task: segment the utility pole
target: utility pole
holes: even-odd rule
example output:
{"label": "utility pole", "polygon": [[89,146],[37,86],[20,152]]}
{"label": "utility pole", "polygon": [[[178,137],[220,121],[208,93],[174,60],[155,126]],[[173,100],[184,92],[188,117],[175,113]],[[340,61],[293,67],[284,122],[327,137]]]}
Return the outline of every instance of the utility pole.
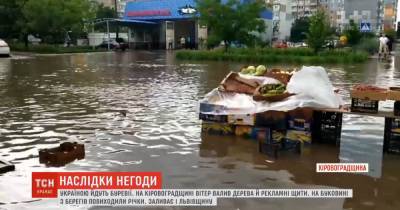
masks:
{"label": "utility pole", "polygon": [[[115,16],[118,20],[119,17],[118,12],[118,6],[117,8],[118,4],[118,0],[114,0],[114,1]],[[119,27],[118,22],[117,20],[116,26],[116,41],[119,37]]]}

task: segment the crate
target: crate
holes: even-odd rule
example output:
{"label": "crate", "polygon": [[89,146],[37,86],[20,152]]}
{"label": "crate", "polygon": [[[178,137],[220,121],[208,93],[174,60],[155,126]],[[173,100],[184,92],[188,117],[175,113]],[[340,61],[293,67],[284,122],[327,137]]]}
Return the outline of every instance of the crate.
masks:
{"label": "crate", "polygon": [[62,143],[57,147],[52,148],[48,149],[43,149],[39,150],[39,162],[44,164],[47,166],[56,166],[54,167],[64,166],[67,164],[76,160],[80,160],[85,158],[85,149],[84,144],[83,144],[76,142],[65,142],[63,143]]}
{"label": "crate", "polygon": [[7,161],[3,160],[0,160],[0,174],[12,171],[16,170],[15,169],[15,165],[12,164]]}
{"label": "crate", "polygon": [[263,154],[265,154],[271,157],[278,158],[279,148],[280,150],[280,144],[267,144],[260,142],[258,144],[259,152]]}
{"label": "crate", "polygon": [[282,143],[282,150],[289,151],[296,151],[294,152],[300,153],[301,151],[301,141],[296,141],[288,139],[284,139],[284,141]]}
{"label": "crate", "polygon": [[267,127],[278,130],[285,130],[287,127],[287,114],[286,112],[276,111],[266,111],[268,112],[258,113],[256,114],[255,119],[255,126],[260,127]]}
{"label": "crate", "polygon": [[385,118],[385,122],[384,139],[384,143],[383,148],[384,152],[389,153],[391,153],[400,154],[400,119],[390,118]]}
{"label": "crate", "polygon": [[315,143],[321,143],[328,144],[339,145],[340,143],[342,124],[342,120],[343,114],[338,112],[331,112],[315,111],[313,117],[312,138],[312,142]]}
{"label": "crate", "polygon": [[350,92],[351,98],[361,99],[366,100],[377,100],[375,101],[383,100],[381,101],[387,100],[389,93],[389,91],[369,91],[365,90],[361,91],[357,90],[351,90]]}
{"label": "crate", "polygon": [[255,124],[255,114],[238,114],[236,115],[228,115],[227,120],[228,123],[238,125],[247,125],[254,126]]}
{"label": "crate", "polygon": [[378,113],[379,105],[379,100],[370,100],[366,99],[352,98],[351,109],[352,112],[372,113]]}
{"label": "crate", "polygon": [[220,115],[206,114],[200,113],[199,115],[199,119],[205,121],[214,122],[223,123],[227,123],[228,121],[228,116],[226,115]]}
{"label": "crate", "polygon": [[213,135],[235,135],[235,126],[230,124],[224,123],[209,122],[203,121],[202,126],[202,132],[204,132]]}

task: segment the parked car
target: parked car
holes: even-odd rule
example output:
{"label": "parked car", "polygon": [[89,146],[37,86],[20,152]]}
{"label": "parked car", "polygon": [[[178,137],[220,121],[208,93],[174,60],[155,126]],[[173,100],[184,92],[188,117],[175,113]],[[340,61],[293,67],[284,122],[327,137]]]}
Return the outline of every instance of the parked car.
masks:
{"label": "parked car", "polygon": [[9,57],[10,55],[10,49],[8,45],[4,40],[0,39],[0,56],[4,56]]}
{"label": "parked car", "polygon": [[280,48],[283,49],[288,48],[288,46],[286,42],[282,41],[277,43],[273,46],[276,48]]}
{"label": "parked car", "polygon": [[[126,51],[124,50],[128,49],[128,43],[125,42],[122,38],[118,38],[116,42],[116,40],[110,40],[110,49],[115,50],[119,50]],[[96,47],[97,48],[108,49],[108,41],[106,40]]]}

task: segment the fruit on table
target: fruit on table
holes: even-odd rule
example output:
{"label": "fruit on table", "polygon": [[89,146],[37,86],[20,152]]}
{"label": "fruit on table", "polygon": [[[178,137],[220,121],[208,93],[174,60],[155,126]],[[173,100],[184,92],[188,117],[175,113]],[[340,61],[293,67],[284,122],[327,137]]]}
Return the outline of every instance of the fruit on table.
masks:
{"label": "fruit on table", "polygon": [[264,75],[264,74],[266,71],[267,70],[265,66],[263,65],[259,65],[258,67],[257,65],[257,69],[255,66],[248,66],[247,68],[243,68],[241,71],[242,74],[246,74],[256,76],[260,76]]}
{"label": "fruit on table", "polygon": [[266,97],[279,95],[283,94],[286,90],[286,86],[282,84],[266,84],[260,88],[260,94]]}
{"label": "fruit on table", "polygon": [[256,69],[255,75],[258,76],[264,75],[264,74],[266,71],[267,70],[265,66],[263,65],[259,65]]}
{"label": "fruit on table", "polygon": [[382,92],[387,91],[387,89],[374,86],[370,85],[360,84],[353,86],[353,90],[362,91],[369,91]]}

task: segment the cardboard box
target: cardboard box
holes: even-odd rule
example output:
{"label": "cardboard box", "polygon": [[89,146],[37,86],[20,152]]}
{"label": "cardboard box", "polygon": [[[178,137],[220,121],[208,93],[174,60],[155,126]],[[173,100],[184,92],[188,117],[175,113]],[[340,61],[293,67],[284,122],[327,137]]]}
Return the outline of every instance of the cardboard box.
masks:
{"label": "cardboard box", "polygon": [[236,125],[247,125],[254,126],[255,124],[255,114],[241,114],[237,115],[228,115],[227,122],[228,120],[228,123]]}
{"label": "cardboard box", "polygon": [[314,111],[312,108],[297,108],[299,109],[292,110],[288,112],[287,118],[288,126],[287,124],[288,129],[292,130],[307,131],[311,131]]}
{"label": "cardboard box", "polygon": [[252,126],[244,125],[238,125],[236,126],[235,127],[235,135],[238,136],[249,138],[252,138],[253,128]]}
{"label": "cardboard box", "polygon": [[217,105],[205,103],[200,103],[200,112],[203,113],[210,113],[214,112],[215,113],[219,113],[223,112],[227,109],[226,107],[221,105]]}
{"label": "cardboard box", "polygon": [[364,91],[352,90],[351,93],[351,97],[354,98],[362,99],[367,100],[387,100],[388,96],[388,91],[384,91],[380,92],[376,91]]}
{"label": "cardboard box", "polygon": [[287,114],[286,112],[276,111],[266,111],[268,112],[258,113],[256,114],[255,125],[258,127],[269,127],[273,129],[280,130],[285,130],[287,127],[287,121],[286,123],[287,118]]}
{"label": "cardboard box", "polygon": [[203,121],[202,126],[202,132],[205,132],[209,134],[220,135],[234,135],[235,133],[235,126],[230,124],[225,123],[207,122]]}
{"label": "cardboard box", "polygon": [[311,144],[312,142],[312,133],[307,131],[289,130],[287,130],[285,139],[293,141],[297,141],[302,142],[306,144]]}
{"label": "cardboard box", "polygon": [[206,114],[200,113],[199,115],[199,119],[205,121],[214,122],[223,123],[227,123],[228,121],[228,119],[227,115],[220,115]]}

